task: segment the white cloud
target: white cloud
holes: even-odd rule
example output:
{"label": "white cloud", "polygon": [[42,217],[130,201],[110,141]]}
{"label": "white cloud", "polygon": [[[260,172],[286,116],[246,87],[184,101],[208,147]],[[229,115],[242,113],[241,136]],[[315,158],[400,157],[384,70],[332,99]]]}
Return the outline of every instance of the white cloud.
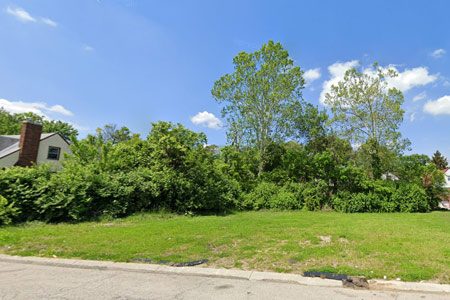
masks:
{"label": "white cloud", "polygon": [[222,128],[222,122],[213,114],[206,111],[202,112],[198,112],[195,116],[191,117],[191,122],[196,125],[199,125],[213,129],[217,129],[217,130]]}
{"label": "white cloud", "polygon": [[303,76],[305,80],[307,85],[316,80],[320,78],[321,76],[320,68],[316,68],[314,69],[310,69],[305,72]]}
{"label": "white cloud", "polygon": [[60,105],[56,105],[49,107],[47,104],[39,102],[31,102],[15,101],[11,101],[4,99],[0,99],[0,107],[7,111],[11,113],[21,113],[32,112],[39,115],[43,116],[48,119],[52,119],[47,115],[54,113],[63,115],[68,116],[73,116],[73,113],[68,110]]}
{"label": "white cloud", "polygon": [[21,8],[14,8],[14,9],[8,6],[5,11],[9,14],[14,16],[19,20],[23,22],[36,22],[36,19],[32,17],[29,13]]}
{"label": "white cloud", "polygon": [[434,57],[435,58],[439,58],[443,57],[446,53],[446,51],[445,50],[441,48],[436,50],[431,53],[430,52],[430,56]]}
{"label": "white cloud", "polygon": [[90,130],[90,127],[80,125],[76,123],[71,122],[69,121],[61,120],[61,121],[69,124],[73,126],[73,128],[79,131],[81,131],[85,132]]}
{"label": "white cloud", "polygon": [[426,91],[424,91],[420,93],[413,98],[413,102],[419,101],[424,99],[428,96],[427,95]]}
{"label": "white cloud", "polygon": [[450,95],[446,95],[434,101],[428,101],[424,106],[424,111],[430,114],[437,115],[443,114],[447,114],[450,115]]}
{"label": "white cloud", "polygon": [[[9,14],[15,16],[19,21],[26,22],[37,22],[37,18],[33,17],[30,13],[21,8],[12,8],[8,6],[5,11]],[[41,17],[40,19],[39,17],[39,21],[47,25],[54,27],[56,27],[58,24],[54,21],[50,19],[45,17]]]}
{"label": "white cloud", "polygon": [[389,78],[388,77],[386,81],[392,86],[404,92],[405,92],[417,86],[423,86],[433,82],[437,80],[439,76],[439,73],[433,75],[429,74],[427,67],[419,67],[411,69],[406,69],[402,72],[399,72],[394,66],[390,66],[384,69],[392,69],[398,73],[398,77]]}
{"label": "white cloud", "polygon": [[54,21],[48,18],[41,18],[41,21],[46,24],[53,27],[56,27],[58,24]]}
{"label": "white cloud", "polygon": [[83,50],[87,52],[91,52],[95,50],[94,49],[92,46],[88,45],[84,45],[83,48]]}
{"label": "white cloud", "polygon": [[48,107],[48,112],[49,111],[61,114],[67,116],[73,116],[73,113],[68,110],[62,106],[60,105],[55,105],[49,108]]}
{"label": "white cloud", "polygon": [[415,112],[411,114],[410,117],[410,122],[414,122],[416,114]]}
{"label": "white cloud", "polygon": [[[385,71],[391,69],[397,72],[398,76],[386,79],[390,87],[394,87],[404,92],[418,86],[423,86],[436,81],[439,77],[440,73],[430,74],[426,67],[418,67],[410,69],[406,69],[401,72],[394,65],[390,65],[381,69]],[[331,78],[323,83],[323,89],[320,95],[320,102],[324,103],[326,93],[331,92],[331,85],[337,85],[338,82],[344,80],[345,72],[349,69],[354,67],[359,63],[355,60],[342,63],[341,62],[337,62],[329,66],[328,68]],[[376,70],[370,67],[363,70],[364,73],[372,76],[376,76]]]}
{"label": "white cloud", "polygon": [[356,60],[352,60],[354,61],[342,62],[344,63],[338,62],[337,62],[333,64],[328,67],[328,70],[330,74],[330,79],[324,82],[322,87],[323,87],[319,100],[323,104],[325,100],[325,95],[331,91],[331,86],[333,85],[337,85],[339,81],[343,80],[346,71],[358,65],[358,61]]}

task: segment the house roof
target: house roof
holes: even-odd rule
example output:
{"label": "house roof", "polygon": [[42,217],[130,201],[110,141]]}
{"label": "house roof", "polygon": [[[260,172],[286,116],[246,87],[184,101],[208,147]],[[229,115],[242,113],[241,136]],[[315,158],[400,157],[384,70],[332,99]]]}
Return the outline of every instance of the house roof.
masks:
{"label": "house roof", "polygon": [[[6,156],[16,152],[20,150],[19,146],[20,136],[21,135],[0,135],[0,158],[2,158]],[[42,133],[40,139],[41,141],[45,139],[59,133]]]}
{"label": "house roof", "polygon": [[446,169],[441,170],[441,172],[445,174],[450,168],[446,168]]}

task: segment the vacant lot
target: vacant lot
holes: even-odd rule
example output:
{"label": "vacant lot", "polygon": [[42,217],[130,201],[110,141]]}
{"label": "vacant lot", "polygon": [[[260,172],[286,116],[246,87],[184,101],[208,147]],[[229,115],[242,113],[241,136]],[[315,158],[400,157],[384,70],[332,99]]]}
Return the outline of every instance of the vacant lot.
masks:
{"label": "vacant lot", "polygon": [[299,273],[308,270],[321,270],[356,275],[364,275],[371,278],[400,278],[406,281],[428,280],[445,283],[450,283],[450,212],[435,212],[428,214],[343,214],[328,212],[271,212],[246,212],[220,216],[206,216],[190,217],[162,214],[146,214],[113,221],[50,225],[34,223],[0,228],[0,252],[7,254],[90,259],[100,260],[131,261],[136,258],[182,262],[207,258],[209,262],[205,266]]}

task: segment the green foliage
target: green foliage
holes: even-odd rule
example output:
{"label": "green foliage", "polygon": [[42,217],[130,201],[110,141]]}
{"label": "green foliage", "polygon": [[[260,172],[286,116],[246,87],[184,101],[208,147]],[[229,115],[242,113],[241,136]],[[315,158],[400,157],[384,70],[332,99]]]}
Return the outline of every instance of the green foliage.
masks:
{"label": "green foliage", "polygon": [[31,112],[25,113],[12,114],[6,111],[0,107],[0,135],[16,135],[20,134],[23,121],[29,121],[41,124],[43,125],[42,133],[57,133],[61,134],[64,138],[68,140],[78,135],[78,131],[71,125],[62,121],[48,120],[41,116],[35,114]]}
{"label": "green foliage", "polygon": [[3,197],[4,197],[17,208],[20,213],[12,219],[16,222],[28,221],[35,220],[39,220],[41,217],[39,210],[35,203],[41,196],[46,193],[46,182],[52,174],[50,166],[43,165],[38,167],[26,168],[15,167],[0,171],[0,190]]}
{"label": "green foliage", "polygon": [[275,209],[284,210],[301,209],[304,204],[304,198],[303,193],[305,189],[305,185],[304,184],[289,182],[282,187],[270,182],[262,181],[258,185],[254,190],[244,196],[242,207],[246,209],[251,209],[255,210],[264,209]]}
{"label": "green foliage", "polygon": [[72,162],[67,162],[63,170],[54,175],[47,183],[47,192],[38,199],[36,203],[44,220],[53,222],[64,221],[77,221],[95,218],[102,216],[121,217],[152,207],[153,202],[159,194],[156,184],[152,180],[152,175],[149,170],[140,168],[129,172],[100,172],[96,164],[82,165]]}
{"label": "green foliage", "polygon": [[430,163],[422,168],[422,176],[421,185],[424,188],[427,195],[429,207],[432,209],[436,208],[440,200],[440,196],[447,197],[448,195],[448,190],[444,187],[445,183],[445,179],[444,175],[434,164]]}
{"label": "green foliage", "polygon": [[310,182],[305,188],[302,194],[303,196],[305,205],[304,206],[307,210],[312,211],[316,211],[322,209],[324,205],[328,203],[329,199],[329,186],[324,180],[320,180],[314,183]]}
{"label": "green foliage", "polygon": [[412,155],[403,156],[403,155],[397,158],[397,164],[395,168],[395,174],[403,181],[412,182],[410,181],[418,182],[422,181],[422,177],[424,173],[426,167],[430,162],[430,158],[425,155],[412,154]]}
{"label": "green foliage", "polygon": [[304,87],[303,71],[296,65],[281,44],[270,41],[261,47],[261,49],[252,53],[241,52],[233,59],[234,67],[234,72],[223,76],[216,81],[211,92],[218,103],[226,103],[221,113],[227,120],[229,125],[227,134],[229,142],[239,148],[245,144],[256,148],[259,154],[259,173],[263,171],[267,149],[271,143],[283,141],[287,138],[296,135],[295,128],[303,117],[304,112],[309,106],[303,102],[301,91]]}
{"label": "green foliage", "polygon": [[12,223],[13,219],[19,214],[19,212],[18,208],[14,207],[14,203],[8,203],[7,199],[0,195],[0,225],[6,225]]}
{"label": "green foliage", "polygon": [[404,113],[401,107],[404,101],[402,93],[388,85],[388,81],[397,75],[393,70],[381,68],[374,64],[373,68],[348,70],[343,80],[331,89],[324,99],[333,114],[330,121],[326,112],[303,100],[302,91],[305,85],[302,71],[293,61],[281,44],[270,41],[253,53],[240,52],[233,60],[234,72],[223,76],[216,81],[211,92],[216,101],[223,105],[222,115],[226,118],[230,145],[222,147],[207,144],[206,134],[190,131],[181,125],[164,122],[154,123],[146,140],[127,129],[110,123],[80,141],[76,139],[77,131],[69,124],[59,121],[49,121],[33,113],[11,114],[0,108],[0,134],[18,134],[24,120],[43,124],[43,132],[57,132],[73,141],[71,148],[73,155],[65,157],[61,167],[55,172],[47,165],[0,170],[0,191],[3,197],[0,201],[0,223],[40,220],[49,222],[78,221],[107,217],[122,217],[141,211],[161,210],[192,214],[200,212],[222,212],[235,209],[301,209],[314,211],[331,207],[340,212],[426,212],[435,209],[440,198],[446,195],[444,175],[439,169],[447,166],[447,160],[437,151],[432,161],[425,155],[401,155],[410,142],[402,138],[399,129]]}
{"label": "green foliage", "polygon": [[160,191],[159,206],[165,207],[179,211],[222,211],[233,207],[240,194],[240,188],[219,169],[213,154],[205,146],[207,137],[202,133],[195,133],[179,125],[175,126],[170,123],[159,122],[154,124],[151,132],[147,140],[147,146],[149,150],[149,157],[148,166],[152,171]]}
{"label": "green foliage", "polygon": [[293,193],[288,192],[284,191],[280,191],[280,192],[272,196],[270,200],[270,208],[273,209],[290,210],[294,209],[298,209],[300,205],[298,200]]}
{"label": "green foliage", "polygon": [[397,152],[401,151],[409,146],[409,141],[401,138],[399,128],[403,119],[404,111],[400,108],[404,101],[402,92],[394,88],[389,88],[387,80],[398,75],[393,69],[384,70],[375,63],[373,69],[363,70],[351,69],[346,72],[343,80],[336,85],[332,86],[331,92],[326,94],[325,102],[331,109],[333,116],[330,123],[334,125],[340,135],[357,144],[364,145],[361,149],[365,155],[365,159],[370,165],[374,178],[378,180],[384,171],[382,164],[388,162],[391,151]]}
{"label": "green foliage", "polygon": [[303,193],[307,186],[306,184],[302,183],[291,182],[287,182],[282,188],[282,192],[292,194],[295,200],[295,205],[291,205],[290,209],[302,209],[304,206],[305,202]]}
{"label": "green foliage", "polygon": [[336,211],[350,213],[374,212],[373,208],[379,206],[381,199],[376,193],[370,192],[368,194],[360,193],[354,193],[352,194],[346,191],[344,191],[333,197],[333,206]]}
{"label": "green foliage", "polygon": [[426,193],[424,189],[420,186],[416,184],[404,184],[397,188],[392,195],[391,202],[398,206],[397,210],[401,212],[426,212],[430,211],[430,206],[428,202],[428,198]]}
{"label": "green foliage", "polygon": [[430,211],[430,207],[427,194],[423,187],[418,184],[401,182],[397,187],[395,182],[392,184],[381,181],[373,183],[367,192],[353,193],[346,191],[340,191],[337,195],[333,195],[332,200],[333,208],[337,211],[351,213],[374,212],[426,212]]}
{"label": "green foliage", "polygon": [[[269,182],[263,182],[259,183],[257,187],[252,191],[244,196],[243,203],[243,207],[247,209],[255,209],[253,210],[266,209],[271,208],[271,204],[272,200],[280,191],[280,187],[273,183]],[[281,199],[276,199],[279,200]]]}
{"label": "green foliage", "polygon": [[432,161],[440,170],[442,170],[448,168],[448,163],[447,159],[443,156],[441,154],[439,151],[437,151],[433,154]]}
{"label": "green foliage", "polygon": [[218,165],[221,171],[229,176],[238,182],[243,192],[249,192],[255,187],[257,183],[256,179],[258,172],[258,160],[256,151],[250,148],[240,149],[240,150],[233,146],[226,146],[221,148],[219,158]]}
{"label": "green foliage", "polygon": [[122,217],[140,211],[159,209],[166,209],[179,212],[223,211],[237,207],[241,196],[241,187],[237,181],[223,172],[213,152],[204,146],[207,138],[201,133],[195,133],[181,126],[163,122],[154,124],[147,141],[142,141],[135,135],[125,141],[116,142],[104,139],[103,135],[90,136],[80,141],[75,140],[71,147],[74,155],[66,158],[58,172],[52,172],[50,166],[42,165],[29,168],[11,168],[0,172],[0,190],[21,212],[15,221],[42,220],[50,222],[89,220],[103,216]]}
{"label": "green foliage", "polygon": [[97,129],[97,136],[101,138],[103,141],[107,142],[111,142],[112,144],[116,144],[120,142],[127,141],[128,141],[134,138],[138,138],[140,136],[137,134],[132,134],[130,130],[126,127],[124,126],[119,129],[118,130],[117,125],[113,124],[107,124],[101,129]]}

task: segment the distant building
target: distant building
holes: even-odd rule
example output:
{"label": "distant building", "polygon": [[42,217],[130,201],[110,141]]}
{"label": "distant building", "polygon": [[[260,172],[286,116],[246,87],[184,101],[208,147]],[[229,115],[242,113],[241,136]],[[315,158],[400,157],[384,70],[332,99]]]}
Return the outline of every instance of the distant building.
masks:
{"label": "distant building", "polygon": [[42,134],[42,125],[29,122],[24,122],[22,126],[21,135],[0,135],[0,168],[6,168],[14,166],[21,166],[23,167],[30,166],[34,163],[38,164],[50,162],[59,165],[64,153],[72,154],[69,143],[58,133],[46,133]]}

